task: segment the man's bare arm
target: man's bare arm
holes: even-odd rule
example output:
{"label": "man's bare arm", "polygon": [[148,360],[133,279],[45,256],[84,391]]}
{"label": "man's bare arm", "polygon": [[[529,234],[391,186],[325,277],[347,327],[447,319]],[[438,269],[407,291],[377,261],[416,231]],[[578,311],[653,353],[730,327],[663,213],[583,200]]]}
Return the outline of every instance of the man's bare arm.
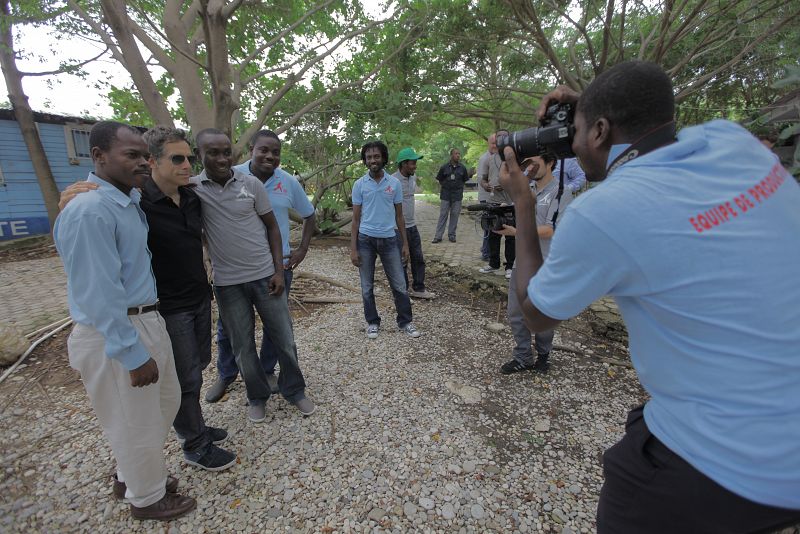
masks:
{"label": "man's bare arm", "polygon": [[353,204],[353,213],[351,225],[351,250],[350,252],[352,265],[359,267],[360,265],[360,258],[358,252],[358,235],[360,224],[362,206]]}
{"label": "man's bare arm", "polygon": [[280,295],[283,291],[285,285],[283,271],[284,271],[282,254],[282,240],[278,224],[274,214],[272,211],[259,216],[267,229],[267,235],[274,266],[275,272],[270,282],[270,295]]}
{"label": "man's bare arm", "polygon": [[308,217],[304,218],[300,247],[292,251],[288,263],[288,269],[292,270],[298,266],[303,260],[307,254],[314,231],[316,225],[315,220],[315,214],[313,213]]}

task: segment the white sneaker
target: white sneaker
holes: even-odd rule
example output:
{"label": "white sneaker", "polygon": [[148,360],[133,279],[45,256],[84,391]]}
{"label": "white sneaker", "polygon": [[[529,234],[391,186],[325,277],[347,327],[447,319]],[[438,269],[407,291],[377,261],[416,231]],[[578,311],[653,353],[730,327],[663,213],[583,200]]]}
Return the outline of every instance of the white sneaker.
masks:
{"label": "white sneaker", "polygon": [[498,268],[494,268],[489,265],[486,266],[479,269],[479,273],[489,274],[493,273],[498,270]]}
{"label": "white sneaker", "polygon": [[369,324],[366,329],[367,337],[370,339],[376,339],[378,336],[379,329],[379,325],[377,324]]}
{"label": "white sneaker", "polygon": [[436,295],[426,290],[421,292],[411,290],[413,291],[409,291],[409,296],[412,297],[422,299],[432,299],[436,297]]}
{"label": "white sneaker", "polygon": [[510,279],[512,275],[512,270],[510,269],[506,269],[505,272],[505,277],[506,279]]}
{"label": "white sneaker", "polygon": [[409,323],[403,327],[399,327],[399,330],[406,333],[409,337],[416,338],[420,337],[421,332],[417,330],[413,323]]}

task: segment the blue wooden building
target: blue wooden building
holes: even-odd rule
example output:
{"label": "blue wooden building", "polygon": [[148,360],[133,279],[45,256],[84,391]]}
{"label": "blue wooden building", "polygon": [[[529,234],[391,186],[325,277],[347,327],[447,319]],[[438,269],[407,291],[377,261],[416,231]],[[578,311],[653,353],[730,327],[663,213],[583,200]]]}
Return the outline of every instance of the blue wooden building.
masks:
{"label": "blue wooden building", "polygon": [[[0,241],[40,234],[46,234],[50,231],[47,213],[35,173],[19,127],[12,111],[2,109],[0,113]],[[96,121],[36,112],[34,116],[42,143],[59,190],[78,180],[85,179],[93,169],[88,139],[90,129]]]}

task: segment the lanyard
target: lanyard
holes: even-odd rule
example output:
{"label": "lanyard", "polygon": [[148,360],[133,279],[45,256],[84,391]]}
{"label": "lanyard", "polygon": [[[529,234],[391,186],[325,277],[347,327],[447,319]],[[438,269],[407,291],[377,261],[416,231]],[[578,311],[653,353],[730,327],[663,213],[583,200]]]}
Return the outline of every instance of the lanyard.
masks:
{"label": "lanyard", "polygon": [[607,172],[607,176],[624,164],[636,158],[646,154],[654,150],[675,142],[675,125],[674,121],[670,121],[652,130],[641,137],[633,143],[614,160],[609,167]]}

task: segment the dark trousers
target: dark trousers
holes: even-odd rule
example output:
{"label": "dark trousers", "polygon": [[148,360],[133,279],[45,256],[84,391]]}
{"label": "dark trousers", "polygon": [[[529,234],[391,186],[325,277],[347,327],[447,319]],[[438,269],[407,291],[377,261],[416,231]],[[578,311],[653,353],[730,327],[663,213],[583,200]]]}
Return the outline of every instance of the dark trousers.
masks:
{"label": "dark trousers", "polygon": [[443,236],[446,226],[449,239],[455,239],[457,226],[461,208],[462,200],[450,200],[440,199],[440,213],[435,232],[435,239],[441,240]]}
{"label": "dark trousers", "polygon": [[[222,321],[218,319],[217,324],[217,340],[218,348],[217,369],[220,377],[227,382],[232,382],[238,376],[239,372],[231,346],[230,340],[224,329]],[[262,330],[262,341],[259,353],[259,358],[262,366],[266,374],[274,374],[278,359],[277,353],[273,342],[269,334],[268,330],[265,325]],[[288,270],[284,270],[285,286],[285,293],[287,300],[293,279],[293,271]]]}
{"label": "dark trousers", "polygon": [[623,439],[605,452],[603,459],[605,481],[601,491],[597,515],[598,534],[633,533],[664,534],[699,534],[768,533],[800,522],[800,510],[790,510],[758,504],[732,493],[701,473],[667,448],[647,429],[643,414],[643,406],[630,411]]}
{"label": "dark trousers", "polygon": [[211,361],[211,316],[210,297],[194,310],[163,315],[167,332],[170,338],[174,356],[176,372],[181,389],[181,398],[180,405],[173,424],[176,433],[185,439],[183,446],[184,452],[200,452],[211,442],[206,430],[200,403],[200,392],[202,385],[202,372]]}
{"label": "dark trousers", "polygon": [[[483,260],[489,260],[489,249],[488,240],[490,232],[483,230],[483,236],[482,243],[480,253],[481,251],[481,256]],[[487,201],[483,200],[478,202],[482,203],[480,204],[485,204]]]}
{"label": "dark trousers", "polygon": [[230,286],[215,286],[214,290],[217,300],[220,316],[230,340],[236,363],[243,376],[250,404],[256,405],[265,403],[271,394],[265,373],[256,350],[254,331],[255,326],[254,307],[274,344],[281,369],[278,380],[278,387],[283,397],[290,402],[295,402],[305,397],[305,382],[299,366],[286,295],[269,295],[269,281],[271,276],[258,280]]}
{"label": "dark trousers", "polygon": [[[405,229],[409,248],[409,262],[412,275],[412,284],[409,285],[406,265],[402,268],[407,288],[411,287],[414,291],[425,292],[425,264],[422,249],[422,244],[420,235],[416,226],[413,226]],[[402,250],[402,240],[398,232],[397,236],[398,246]]]}
{"label": "dark trousers", "polygon": [[[491,267],[496,269],[500,267],[500,249],[502,236],[491,231],[488,238],[489,254],[489,264]],[[512,269],[515,261],[515,238],[512,236],[505,236],[505,269]]]}
{"label": "dark trousers", "polygon": [[380,324],[381,320],[377,310],[374,294],[374,277],[376,260],[379,256],[392,291],[397,314],[397,324],[401,328],[412,322],[412,309],[403,275],[404,270],[400,253],[400,249],[397,244],[397,235],[385,238],[375,238],[359,232],[357,244],[357,248],[361,263],[359,271],[365,319],[368,324]]}

